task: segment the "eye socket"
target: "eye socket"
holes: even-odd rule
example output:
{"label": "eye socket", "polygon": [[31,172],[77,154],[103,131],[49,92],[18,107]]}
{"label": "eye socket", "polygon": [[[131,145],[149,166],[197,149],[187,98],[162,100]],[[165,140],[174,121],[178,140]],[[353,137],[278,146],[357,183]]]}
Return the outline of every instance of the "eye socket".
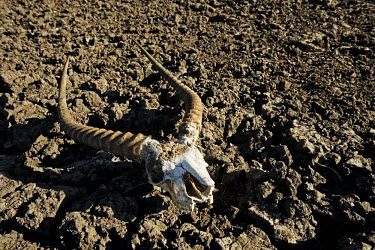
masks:
{"label": "eye socket", "polygon": [[197,180],[194,176],[187,172],[183,175],[183,179],[186,187],[186,190],[189,196],[195,197],[200,199],[202,197],[202,193],[207,189],[207,186],[204,185]]}
{"label": "eye socket", "polygon": [[149,170],[149,176],[152,178],[150,178],[153,183],[159,183],[164,180],[164,174],[161,175],[159,174],[155,171],[151,170],[150,172]]}
{"label": "eye socket", "polygon": [[149,161],[147,165],[146,166],[149,177],[153,183],[159,183],[164,180],[164,173],[162,170],[162,162],[159,160],[152,160],[154,161]]}

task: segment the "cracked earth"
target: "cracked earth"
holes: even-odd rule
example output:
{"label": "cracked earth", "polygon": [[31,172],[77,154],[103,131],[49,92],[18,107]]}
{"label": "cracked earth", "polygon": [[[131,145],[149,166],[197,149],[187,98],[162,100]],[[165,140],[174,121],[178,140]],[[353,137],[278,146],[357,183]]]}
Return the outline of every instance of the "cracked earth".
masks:
{"label": "cracked earth", "polygon": [[[375,245],[375,74],[375,2],[368,0],[332,0],[258,1],[254,0],[172,1],[118,1],[110,0],[52,1],[2,0],[0,7],[0,249],[208,249],[373,249]],[[130,40],[136,39],[167,68],[199,94],[205,106],[199,144],[209,165],[209,172],[216,184],[213,205],[201,204],[191,213],[182,213],[175,206],[166,192],[149,184],[142,164],[91,149],[67,137],[60,129],[57,117],[57,88],[63,64],[68,56],[73,57],[68,74],[68,107],[77,121],[87,125],[150,135],[157,140],[174,139],[178,122],[183,118],[183,103]]]}

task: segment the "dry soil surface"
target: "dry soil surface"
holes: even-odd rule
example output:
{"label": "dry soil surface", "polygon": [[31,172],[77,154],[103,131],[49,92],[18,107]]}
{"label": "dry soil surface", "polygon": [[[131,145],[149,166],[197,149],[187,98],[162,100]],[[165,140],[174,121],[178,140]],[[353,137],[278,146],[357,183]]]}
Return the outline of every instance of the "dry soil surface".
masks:
{"label": "dry soil surface", "polygon": [[[283,1],[230,0],[116,1],[0,0],[0,249],[7,249],[151,249],[158,248],[205,249],[370,249],[375,247],[375,105],[374,101],[375,3],[371,0],[305,0]],[[168,140],[176,136],[176,126],[183,116],[183,104],[130,39],[136,39],[165,66],[199,94],[204,104],[203,128],[199,142],[209,166],[209,172],[216,183],[213,205],[201,204],[191,213],[182,213],[175,206],[167,193],[147,183],[144,165],[91,149],[67,137],[60,129],[56,113],[57,87],[63,63],[70,55],[68,105],[76,120],[84,124],[116,130],[148,134],[159,140]]]}

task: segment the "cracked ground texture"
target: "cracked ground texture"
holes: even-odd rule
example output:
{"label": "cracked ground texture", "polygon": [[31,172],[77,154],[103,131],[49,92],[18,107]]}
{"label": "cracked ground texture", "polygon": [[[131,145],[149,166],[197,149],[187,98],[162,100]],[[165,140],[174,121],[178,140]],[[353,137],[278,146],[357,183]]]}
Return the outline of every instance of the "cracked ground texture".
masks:
{"label": "cracked ground texture", "polygon": [[[375,2],[370,0],[303,0],[279,1],[233,0],[114,1],[0,0],[0,249],[245,249],[373,249],[375,245],[375,99],[374,95],[375,19]],[[201,204],[192,213],[180,213],[166,192],[147,183],[147,176],[142,164],[91,149],[70,139],[61,131],[56,114],[57,87],[63,65],[68,56],[72,56],[68,86],[68,107],[77,121],[91,126],[150,135],[159,140],[173,139],[176,135],[176,129],[183,116],[183,104],[133,43],[132,38],[140,43],[167,68],[198,93],[204,104],[203,126],[199,142],[216,185],[213,205]]]}

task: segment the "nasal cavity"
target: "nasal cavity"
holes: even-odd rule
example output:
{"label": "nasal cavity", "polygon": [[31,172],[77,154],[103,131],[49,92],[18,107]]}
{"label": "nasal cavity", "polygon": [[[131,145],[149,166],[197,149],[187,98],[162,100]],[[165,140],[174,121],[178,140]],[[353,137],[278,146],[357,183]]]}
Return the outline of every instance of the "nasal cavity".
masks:
{"label": "nasal cavity", "polygon": [[195,198],[201,199],[202,198],[202,194],[207,188],[207,186],[199,182],[194,176],[187,172],[183,175],[183,179],[186,187],[187,194],[192,197],[197,197]]}

